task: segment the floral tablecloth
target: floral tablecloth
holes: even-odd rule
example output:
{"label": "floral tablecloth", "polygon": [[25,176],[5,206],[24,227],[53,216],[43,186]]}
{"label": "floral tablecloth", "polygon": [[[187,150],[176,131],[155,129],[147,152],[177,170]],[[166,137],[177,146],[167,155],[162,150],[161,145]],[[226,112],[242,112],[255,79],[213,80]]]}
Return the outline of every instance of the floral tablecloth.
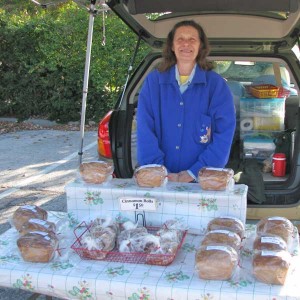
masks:
{"label": "floral tablecloth", "polygon": [[[231,281],[208,281],[199,279],[197,274],[194,270],[194,262],[195,252],[203,236],[194,234],[187,234],[182,247],[174,261],[171,265],[166,267],[149,265],[83,260],[69,247],[75,240],[73,232],[76,224],[70,214],[49,211],[50,219],[57,223],[60,239],[61,256],[57,255],[51,263],[29,263],[22,260],[16,245],[18,234],[13,227],[0,236],[0,286],[27,290],[33,292],[50,295],[66,299],[135,300],[211,300],[220,299],[267,300],[300,299],[299,280],[300,276],[299,239],[296,227],[294,232],[293,259],[285,285],[281,286],[263,284],[255,280],[251,273],[251,262],[252,248],[246,242],[241,253],[241,262],[237,273]],[[247,242],[255,232],[255,225],[246,224]]]}
{"label": "floral tablecloth", "polygon": [[246,220],[247,200],[248,186],[242,184],[238,185],[236,184],[232,189],[224,191],[205,191],[201,189],[198,183],[179,183],[169,182],[164,186],[156,188],[143,188],[138,186],[133,179],[123,179],[115,178],[101,185],[87,184],[79,180],[74,181],[66,186],[67,204],[68,211],[77,221],[86,221],[95,219],[99,214],[104,216],[108,214],[114,217],[121,219],[128,218],[133,219],[134,212],[130,211],[120,211],[119,197],[152,197],[156,199],[157,203],[157,207],[156,211],[145,211],[145,217],[148,226],[158,226],[167,220],[177,218],[186,223],[188,228],[197,232],[204,232],[210,220],[221,215],[228,215],[239,218],[244,224]]}

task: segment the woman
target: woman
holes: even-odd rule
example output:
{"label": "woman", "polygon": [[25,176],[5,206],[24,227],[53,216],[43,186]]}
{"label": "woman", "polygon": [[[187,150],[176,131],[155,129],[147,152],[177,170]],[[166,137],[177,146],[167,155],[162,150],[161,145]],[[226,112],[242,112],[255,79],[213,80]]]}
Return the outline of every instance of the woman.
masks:
{"label": "woman", "polygon": [[209,53],[209,44],[206,36],[201,26],[192,20],[187,20],[176,24],[168,35],[166,44],[163,54],[163,60],[158,69],[151,72],[147,77],[140,92],[137,115],[137,157],[139,165],[154,164],[162,164],[168,169],[170,181],[187,182],[192,182],[197,180],[199,170],[204,166],[217,167],[223,167],[227,164],[235,128],[235,110],[232,95],[224,79],[212,70],[211,65],[207,62],[206,58]]}

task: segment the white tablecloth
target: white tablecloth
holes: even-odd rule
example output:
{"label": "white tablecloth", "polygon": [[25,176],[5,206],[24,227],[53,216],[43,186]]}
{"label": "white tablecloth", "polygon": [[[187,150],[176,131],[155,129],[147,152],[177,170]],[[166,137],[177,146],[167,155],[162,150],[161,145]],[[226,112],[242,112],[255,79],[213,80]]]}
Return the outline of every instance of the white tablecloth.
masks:
{"label": "white tablecloth", "polygon": [[[0,286],[5,287],[17,288],[67,299],[136,300],[227,300],[235,299],[252,300],[291,300],[300,299],[299,280],[300,276],[299,245],[298,232],[296,228],[293,252],[293,260],[288,277],[284,286],[267,285],[259,282],[251,275],[251,258],[252,250],[247,243],[241,253],[241,268],[231,281],[208,281],[199,279],[197,274],[194,270],[194,260],[195,252],[201,240],[202,235],[188,234],[178,255],[170,266],[163,267],[139,264],[120,263],[101,261],[83,260],[69,248],[75,239],[73,233],[75,222],[67,213],[49,212],[50,219],[58,224],[61,242],[60,247],[65,248],[61,250],[61,256],[56,256],[51,263],[29,263],[22,260],[16,246],[17,233],[15,229],[10,229],[0,236]],[[246,225],[248,239],[254,234],[255,225]]]}

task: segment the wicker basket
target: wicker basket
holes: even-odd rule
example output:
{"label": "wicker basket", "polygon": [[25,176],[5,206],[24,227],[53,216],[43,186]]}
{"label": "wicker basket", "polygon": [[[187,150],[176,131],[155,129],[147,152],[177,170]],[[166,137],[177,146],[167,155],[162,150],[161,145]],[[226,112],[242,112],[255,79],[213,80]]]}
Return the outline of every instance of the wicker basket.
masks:
{"label": "wicker basket", "polygon": [[249,90],[252,95],[257,98],[276,98],[278,94],[279,88],[273,85],[267,84],[263,85],[254,85],[249,87]]}
{"label": "wicker basket", "polygon": [[[81,241],[84,235],[89,231],[89,227],[86,222],[82,222],[74,231],[76,238],[75,242],[70,247],[83,259],[100,260],[105,261],[126,263],[141,264],[145,264],[165,266],[170,265],[173,261],[182,245],[186,235],[188,231],[184,231],[179,245],[177,248],[175,253],[169,254],[156,254],[136,252],[119,252],[117,248],[116,248],[111,251],[94,250],[90,250],[86,248],[82,245]],[[155,234],[160,228],[158,227],[146,227],[149,233]],[[78,236],[77,233],[80,229],[84,231]]]}
{"label": "wicker basket", "polygon": [[284,98],[289,96],[290,92],[290,91],[282,87],[278,87],[274,85],[268,84],[264,84],[260,85],[254,85],[249,87],[249,91],[254,97],[259,98]]}

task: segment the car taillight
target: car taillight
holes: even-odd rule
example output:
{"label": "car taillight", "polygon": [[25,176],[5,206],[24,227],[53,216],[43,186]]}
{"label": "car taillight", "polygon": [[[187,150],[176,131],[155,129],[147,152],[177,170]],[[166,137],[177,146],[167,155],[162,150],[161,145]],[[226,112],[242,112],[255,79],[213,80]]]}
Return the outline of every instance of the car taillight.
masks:
{"label": "car taillight", "polygon": [[109,129],[109,122],[111,117],[112,111],[109,111],[99,123],[98,128],[98,151],[99,155],[100,155],[107,158],[112,158],[111,146],[110,142]]}

